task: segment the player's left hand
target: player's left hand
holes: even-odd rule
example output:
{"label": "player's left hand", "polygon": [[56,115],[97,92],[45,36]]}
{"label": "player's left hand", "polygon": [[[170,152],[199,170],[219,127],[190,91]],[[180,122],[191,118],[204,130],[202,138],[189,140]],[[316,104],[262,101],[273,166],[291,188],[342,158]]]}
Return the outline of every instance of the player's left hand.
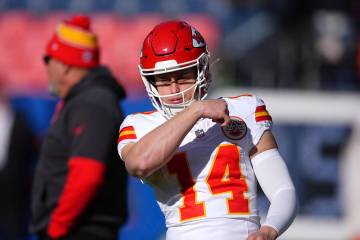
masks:
{"label": "player's left hand", "polygon": [[222,99],[209,99],[207,100],[197,101],[192,104],[191,107],[197,109],[195,108],[200,109],[201,115],[200,117],[204,118],[208,118],[212,120],[214,122],[219,123],[223,127],[229,124],[230,122],[229,112],[226,101]]}
{"label": "player's left hand", "polygon": [[278,234],[276,230],[268,226],[262,226],[259,230],[255,232],[250,234],[247,239],[248,240],[274,240],[277,238]]}

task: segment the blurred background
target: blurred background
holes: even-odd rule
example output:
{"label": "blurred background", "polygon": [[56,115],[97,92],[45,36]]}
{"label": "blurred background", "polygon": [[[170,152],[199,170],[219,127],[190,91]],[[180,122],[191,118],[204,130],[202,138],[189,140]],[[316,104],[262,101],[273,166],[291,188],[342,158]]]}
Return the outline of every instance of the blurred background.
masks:
{"label": "blurred background", "polygon": [[[274,133],[278,141],[280,150],[287,163],[297,189],[300,203],[298,216],[294,223],[280,239],[360,239],[360,93],[360,0],[166,0],[0,0],[0,106],[8,104],[21,116],[23,129],[16,132],[28,141],[12,147],[4,140],[10,126],[0,126],[0,141],[4,146],[0,153],[0,240],[2,229],[10,228],[10,219],[17,217],[13,222],[24,225],[28,218],[27,208],[31,174],[36,161],[36,152],[47,129],[57,100],[48,94],[46,72],[42,62],[45,46],[59,21],[76,13],[87,13],[92,17],[94,29],[99,35],[102,62],[111,68],[128,92],[128,97],[122,104],[126,114],[152,109],[137,71],[140,48],[143,40],[153,26],[163,20],[178,18],[188,21],[200,31],[207,41],[212,57],[213,82],[210,97],[231,96],[250,91],[263,98],[274,121]],[[150,188],[132,177],[129,184],[129,201],[130,219],[118,236],[124,240],[162,239],[165,230],[163,218],[154,200]],[[7,147],[13,152],[25,151],[23,146],[34,146],[34,151],[19,157],[20,161],[9,170],[10,160],[5,158]],[[263,215],[266,211],[269,203],[260,191],[259,207]],[[4,199],[8,191],[17,191],[16,199]],[[6,111],[0,111],[0,122],[9,115]],[[25,239],[36,239],[28,233]],[[19,227],[13,231],[26,231]]]}

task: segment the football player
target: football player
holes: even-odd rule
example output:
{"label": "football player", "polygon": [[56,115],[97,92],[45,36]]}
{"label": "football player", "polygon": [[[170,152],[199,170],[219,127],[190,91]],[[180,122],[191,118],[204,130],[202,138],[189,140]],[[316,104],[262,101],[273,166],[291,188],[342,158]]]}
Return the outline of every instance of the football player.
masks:
{"label": "football player", "polygon": [[[273,240],[286,230],[294,219],[296,210],[296,193],[285,163],[278,151],[276,142],[271,132],[272,120],[262,100],[256,96],[249,94],[218,99],[205,99],[211,79],[209,71],[209,54],[204,38],[195,28],[183,21],[169,21],[158,24],[145,38],[141,52],[139,70],[149,96],[156,110],[151,112],[132,114],[127,117],[120,127],[118,151],[129,173],[142,179],[153,187],[159,205],[165,217],[167,229],[166,240],[206,239],[249,240]],[[256,200],[256,178],[271,204],[265,220],[260,224]]]}

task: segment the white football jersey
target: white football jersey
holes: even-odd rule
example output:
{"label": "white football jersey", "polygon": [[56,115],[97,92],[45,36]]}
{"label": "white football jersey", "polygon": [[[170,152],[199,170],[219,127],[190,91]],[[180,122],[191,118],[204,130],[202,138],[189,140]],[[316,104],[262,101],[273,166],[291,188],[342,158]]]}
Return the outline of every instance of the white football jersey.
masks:
{"label": "white football jersey", "polygon": [[[200,119],[185,137],[172,160],[165,166],[149,177],[143,180],[153,187],[157,201],[165,217],[168,230],[167,239],[212,239],[217,233],[224,239],[239,239],[258,229],[260,223],[256,201],[256,181],[254,173],[249,157],[249,152],[259,141],[264,131],[271,129],[272,123],[271,117],[267,111],[264,102],[259,98],[249,94],[224,99],[228,105],[229,114],[231,118],[231,122],[225,129],[210,119]],[[166,121],[159,111],[134,114],[127,116],[120,128],[118,151],[121,157],[121,150],[126,144],[137,141],[152,130]],[[212,224],[217,228],[211,228]]]}

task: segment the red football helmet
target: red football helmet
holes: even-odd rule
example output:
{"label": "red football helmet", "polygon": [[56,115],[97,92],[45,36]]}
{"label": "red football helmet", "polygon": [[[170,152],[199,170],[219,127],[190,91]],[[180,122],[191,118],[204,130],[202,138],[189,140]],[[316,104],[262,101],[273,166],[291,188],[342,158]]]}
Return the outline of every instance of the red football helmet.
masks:
{"label": "red football helmet", "polygon": [[[149,96],[155,108],[161,112],[165,117],[170,118],[196,100],[201,100],[205,98],[207,94],[210,82],[209,67],[209,53],[204,39],[200,33],[193,27],[183,21],[174,20],[176,21],[169,21],[158,24],[147,36],[144,41],[141,52],[139,70]],[[195,84],[191,87],[179,93],[168,95],[159,95],[158,91],[151,80],[154,75],[182,70],[191,67],[197,67],[197,78]],[[183,102],[180,104],[167,104],[161,99],[180,94],[183,96]],[[192,95],[192,99],[186,101],[183,94],[188,91],[193,91]]]}

